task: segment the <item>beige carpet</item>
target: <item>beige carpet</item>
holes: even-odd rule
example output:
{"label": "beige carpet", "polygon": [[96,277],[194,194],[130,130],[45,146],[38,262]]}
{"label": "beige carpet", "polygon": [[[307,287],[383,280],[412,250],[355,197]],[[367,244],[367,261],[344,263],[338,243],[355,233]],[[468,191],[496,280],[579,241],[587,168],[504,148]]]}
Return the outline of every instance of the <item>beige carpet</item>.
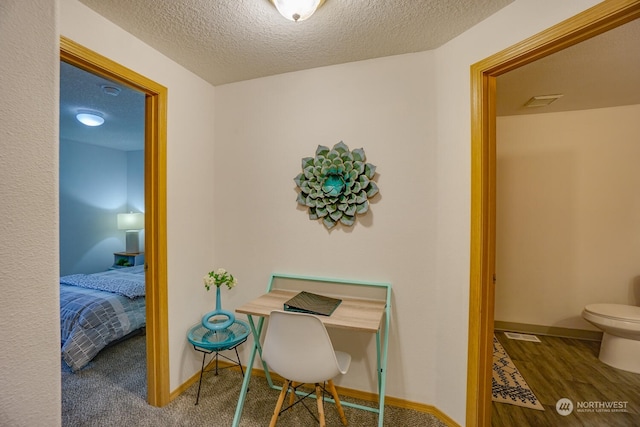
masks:
{"label": "beige carpet", "polygon": [[[143,427],[176,427],[231,426],[243,378],[238,370],[223,369],[217,377],[212,371],[204,375],[199,405],[194,405],[198,386],[197,382],[166,406],[161,408],[151,407],[146,402],[145,336],[137,336],[103,351],[85,368],[75,374],[62,368],[62,427],[107,427],[120,426]],[[269,422],[280,391],[270,388],[263,377],[255,376],[251,381],[241,421],[239,427],[265,427]],[[385,405],[384,427],[416,426],[425,427],[447,427],[444,423],[430,414]],[[277,425],[281,427],[303,427],[317,425],[314,419],[300,404],[293,409],[281,415]],[[344,407],[350,427],[369,427],[377,425],[377,413]],[[325,407],[328,427],[342,426],[334,405],[328,403]],[[343,397],[343,400],[376,407],[370,402]],[[310,405],[311,411],[317,411],[313,400]]]}
{"label": "beige carpet", "polygon": [[528,408],[544,411],[543,407],[518,370],[511,359],[494,335],[493,371],[492,386],[492,400],[501,403],[506,403]]}

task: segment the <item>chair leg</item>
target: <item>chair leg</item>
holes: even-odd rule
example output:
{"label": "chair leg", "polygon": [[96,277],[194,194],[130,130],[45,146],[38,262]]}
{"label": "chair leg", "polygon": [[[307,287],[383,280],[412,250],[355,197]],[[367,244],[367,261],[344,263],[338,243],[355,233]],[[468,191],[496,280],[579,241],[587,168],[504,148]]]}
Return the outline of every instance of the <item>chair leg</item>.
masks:
{"label": "chair leg", "polygon": [[286,394],[289,388],[290,380],[285,380],[275,408],[270,422],[269,427],[275,427],[276,425],[280,410],[281,410]]}
{"label": "chair leg", "polygon": [[325,418],[323,404],[323,397],[321,384],[317,383],[315,384],[317,401],[318,411],[319,417],[320,427],[326,427]]}
{"label": "chair leg", "polygon": [[337,410],[341,420],[342,424],[346,426],[348,425],[348,422],[345,415],[336,390],[332,379],[328,380],[328,387],[331,394],[335,402]]}
{"label": "chair leg", "polygon": [[293,389],[289,395],[289,406],[293,405],[296,397],[295,388],[299,385],[297,382],[293,382],[292,380],[291,385],[292,389]]}

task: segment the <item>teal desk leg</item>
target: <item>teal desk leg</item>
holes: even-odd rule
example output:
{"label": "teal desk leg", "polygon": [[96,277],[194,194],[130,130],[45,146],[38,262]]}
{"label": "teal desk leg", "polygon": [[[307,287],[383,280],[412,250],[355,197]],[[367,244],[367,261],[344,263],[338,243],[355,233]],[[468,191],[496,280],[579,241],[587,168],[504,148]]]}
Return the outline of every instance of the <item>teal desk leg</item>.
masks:
{"label": "teal desk leg", "polygon": [[238,427],[242,413],[245,400],[248,389],[254,363],[255,358],[260,346],[259,342],[260,333],[262,329],[264,318],[260,318],[257,330],[256,328],[252,316],[248,314],[248,318],[254,339],[254,344],[252,348],[242,386],[232,426],[234,427]]}

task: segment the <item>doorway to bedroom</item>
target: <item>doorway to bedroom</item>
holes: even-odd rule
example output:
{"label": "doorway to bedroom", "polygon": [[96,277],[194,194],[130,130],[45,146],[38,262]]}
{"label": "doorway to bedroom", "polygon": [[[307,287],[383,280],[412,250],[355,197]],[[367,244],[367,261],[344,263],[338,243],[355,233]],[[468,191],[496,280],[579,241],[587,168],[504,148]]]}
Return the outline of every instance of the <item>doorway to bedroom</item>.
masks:
{"label": "doorway to bedroom", "polygon": [[[167,302],[166,187],[166,115],[167,89],[143,76],[62,36],[60,42],[61,76],[60,131],[61,275],[68,274],[71,268],[110,273],[129,263],[142,271],[146,329],[146,401],[153,406],[163,406],[169,401]],[[118,98],[126,93],[133,96],[139,104],[119,115],[108,111],[100,111],[100,102],[92,99],[93,105],[74,105],[72,111],[65,111],[63,88],[65,84],[63,72],[78,73],[70,84],[80,85],[80,72],[87,73],[92,80],[85,90],[98,89],[92,96]],[[78,113],[93,114],[104,126],[110,119],[121,134],[111,135],[110,142],[120,144],[119,149],[98,144],[99,139],[94,131],[91,135],[92,144],[79,140],[79,136],[67,133],[63,128],[65,117],[73,123]],[[124,135],[122,114],[135,117],[134,126],[143,137],[142,148],[129,144]],[[65,235],[65,229],[71,229],[73,234],[75,228],[83,228],[97,234],[89,244],[84,236],[68,239]],[[130,225],[119,224],[119,214],[140,213],[138,220],[144,218],[144,224]],[[131,231],[138,246],[134,251],[143,253],[130,257],[124,235]],[[74,190],[63,189],[63,180],[82,181]],[[82,248],[70,249],[64,246],[76,245]],[[70,215],[74,220],[63,219],[62,215]],[[69,166],[71,170],[63,172],[64,166]]]}

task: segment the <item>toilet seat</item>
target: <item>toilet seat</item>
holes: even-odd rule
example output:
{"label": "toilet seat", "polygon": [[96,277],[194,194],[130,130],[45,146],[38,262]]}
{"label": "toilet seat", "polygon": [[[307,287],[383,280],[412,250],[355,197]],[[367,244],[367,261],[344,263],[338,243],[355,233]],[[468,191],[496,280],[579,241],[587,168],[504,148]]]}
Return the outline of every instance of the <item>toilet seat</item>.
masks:
{"label": "toilet seat", "polygon": [[618,321],[622,321],[630,323],[636,323],[640,324],[640,307],[621,304],[589,304],[583,310],[592,315]]}

